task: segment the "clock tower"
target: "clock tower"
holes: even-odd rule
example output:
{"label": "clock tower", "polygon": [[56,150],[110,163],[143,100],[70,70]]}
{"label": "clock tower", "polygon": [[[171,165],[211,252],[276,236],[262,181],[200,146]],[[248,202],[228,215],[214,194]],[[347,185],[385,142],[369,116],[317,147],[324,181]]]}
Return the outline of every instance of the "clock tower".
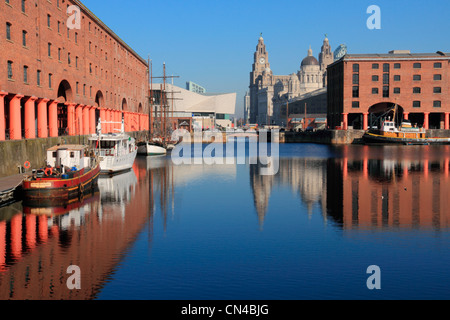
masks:
{"label": "clock tower", "polygon": [[261,33],[254,55],[254,62],[252,66],[252,71],[250,74],[250,120],[253,124],[257,122],[258,108],[258,91],[263,88],[272,85],[272,73],[270,69],[270,65],[268,61],[268,54],[262,35]]}

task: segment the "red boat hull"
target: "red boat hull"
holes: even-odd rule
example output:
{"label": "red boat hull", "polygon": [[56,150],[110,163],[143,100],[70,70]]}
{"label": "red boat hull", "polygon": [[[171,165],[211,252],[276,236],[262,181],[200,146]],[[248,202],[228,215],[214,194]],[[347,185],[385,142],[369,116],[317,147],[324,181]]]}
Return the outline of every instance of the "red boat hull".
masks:
{"label": "red boat hull", "polygon": [[37,178],[34,180],[25,180],[22,187],[23,191],[24,199],[27,202],[55,201],[59,202],[69,200],[77,197],[81,197],[85,194],[92,191],[95,186],[100,173],[100,167],[99,163],[96,167],[86,172],[81,172],[80,175],[70,179],[64,179],[60,177],[51,177]]}

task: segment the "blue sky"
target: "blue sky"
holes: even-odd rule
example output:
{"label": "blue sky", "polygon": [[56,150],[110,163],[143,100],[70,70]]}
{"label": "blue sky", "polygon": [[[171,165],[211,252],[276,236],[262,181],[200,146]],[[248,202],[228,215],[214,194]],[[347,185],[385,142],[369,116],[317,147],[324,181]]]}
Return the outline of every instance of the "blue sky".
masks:
{"label": "blue sky", "polygon": [[[83,0],[84,4],[140,55],[145,59],[152,58],[154,76],[162,75],[164,62],[166,62],[167,74],[179,76],[173,83],[184,88],[186,81],[193,81],[204,87],[210,92],[237,92],[236,115],[242,117],[243,97],[248,88],[254,53],[260,33],[263,33],[272,70],[277,76],[298,72],[301,61],[306,55],[310,44],[317,58],[326,32],[333,50],[341,43],[346,44],[350,53],[385,53],[394,49],[408,49],[414,52],[450,52],[450,20],[448,16],[450,9],[450,0],[411,1],[401,0],[343,0],[339,1],[259,0],[166,0],[162,1],[144,0],[111,0],[107,1]],[[370,15],[365,12],[370,5],[378,5],[381,10],[381,30],[369,30],[365,24]]]}

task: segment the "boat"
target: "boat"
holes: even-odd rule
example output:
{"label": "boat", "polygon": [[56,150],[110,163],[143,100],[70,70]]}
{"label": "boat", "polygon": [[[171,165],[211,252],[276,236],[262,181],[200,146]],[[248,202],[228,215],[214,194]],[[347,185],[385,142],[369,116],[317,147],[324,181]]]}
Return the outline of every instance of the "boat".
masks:
{"label": "boat", "polygon": [[[91,149],[93,149],[98,156],[100,164],[101,174],[116,174],[130,170],[134,163],[137,153],[137,147],[135,143],[135,139],[125,133],[124,125],[124,121],[122,118],[121,129],[116,133],[102,133],[101,125],[102,123],[100,118],[97,129],[97,133],[92,135],[88,138]],[[117,122],[102,122],[105,123],[110,123],[117,124]]]}
{"label": "boat", "polygon": [[152,156],[165,155],[167,154],[167,149],[155,142],[149,141],[142,141],[137,144],[138,150],[138,155]]}
{"label": "boat", "polygon": [[429,138],[426,137],[426,132],[423,128],[419,128],[412,126],[410,120],[403,120],[399,128],[397,127],[394,121],[390,119],[383,121],[380,130],[371,130],[365,133],[362,140],[367,143],[395,144],[412,145],[420,145],[443,144],[450,144],[450,138],[437,138],[439,137]]}
{"label": "boat", "polygon": [[88,146],[82,145],[58,145],[47,149],[47,166],[38,170],[33,170],[32,174],[28,176],[23,180],[22,187],[24,202],[29,203],[58,202],[58,203],[70,201],[75,198],[83,198],[85,193],[91,192],[95,187],[98,178],[100,174],[100,164],[97,157]]}

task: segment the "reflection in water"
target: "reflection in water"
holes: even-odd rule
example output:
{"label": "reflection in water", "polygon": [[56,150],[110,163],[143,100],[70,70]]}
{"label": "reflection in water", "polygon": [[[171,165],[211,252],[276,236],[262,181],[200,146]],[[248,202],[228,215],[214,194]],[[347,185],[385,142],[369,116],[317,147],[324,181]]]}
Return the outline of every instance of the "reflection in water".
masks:
{"label": "reflection in water", "polygon": [[[0,209],[0,300],[11,299],[91,299],[95,297],[113,272],[123,255],[144,226],[148,225],[150,234],[152,232],[153,196],[154,180],[169,185],[162,176],[167,175],[167,166],[156,168],[135,165],[130,172],[112,177],[99,179],[99,191],[85,197],[82,202],[76,201],[67,206],[39,208],[24,207],[19,203]],[[67,269],[70,265],[78,265],[81,270],[81,290],[68,290],[66,284],[68,278]]]}
{"label": "reflection in water", "polygon": [[260,165],[250,165],[250,176],[256,210],[261,224],[264,219],[274,185],[288,185],[293,190],[298,192],[302,200],[307,206],[309,215],[315,202],[321,206],[323,218],[330,217],[345,229],[354,228],[402,227],[425,228],[432,227],[436,229],[449,227],[450,212],[448,208],[449,190],[449,167],[450,151],[447,146],[436,149],[432,147],[394,147],[390,146],[375,148],[363,146],[341,148],[341,157],[329,159],[280,159],[280,170],[276,176],[262,176],[258,175]]}
{"label": "reflection in water", "polygon": [[[283,279],[277,270],[288,270],[282,274],[296,274],[301,280],[304,273],[299,268],[306,254],[308,263],[317,259],[315,267],[325,268],[318,258],[322,253],[327,260],[328,240],[337,241],[341,240],[322,233],[315,224],[301,226],[305,232],[299,239],[297,229],[288,229],[298,221],[296,212],[303,212],[311,217],[318,211],[324,223],[349,232],[361,229],[377,230],[442,229],[449,227],[449,169],[450,149],[446,147],[375,147],[353,146],[336,148],[332,153],[337,156],[330,158],[330,148],[324,147],[324,157],[280,157],[279,172],[273,176],[259,176],[259,165],[213,165],[173,166],[169,157],[153,158],[137,158],[133,170],[121,175],[99,179],[99,191],[63,207],[39,208],[24,207],[20,202],[0,209],[0,299],[96,299],[110,281],[114,280],[125,256],[141,237],[142,232],[147,232],[144,245],[153,246],[151,255],[142,257],[144,268],[150,259],[152,271],[156,276],[142,290],[148,293],[153,287],[157,295],[171,290],[174,283],[188,282],[192,284],[176,288],[186,290],[199,288],[198,283],[207,282],[207,289],[215,282],[218,292],[238,286],[229,279],[238,279],[239,284],[250,277],[249,292],[263,291],[259,282],[253,278],[255,267],[267,276],[262,282],[275,278],[274,288],[278,288]],[[205,208],[186,196],[181,204],[177,202],[182,195],[198,193],[212,208],[218,191],[225,196],[240,194],[242,198],[230,200],[224,211]],[[68,290],[66,284],[68,278],[67,269],[70,265],[78,265],[81,270],[81,290]],[[299,251],[309,230],[313,236],[324,235],[322,247],[311,251]],[[253,233],[254,220],[244,218],[256,213],[261,227],[269,215],[276,224],[284,226]],[[161,213],[161,227],[167,236],[163,244],[154,234],[154,220]],[[182,211],[183,220],[169,225],[176,210]],[[280,215],[278,210],[292,210],[293,215]],[[276,267],[265,269],[268,261],[276,261]],[[271,198],[276,205],[288,204],[283,207],[270,207]],[[298,289],[288,285],[287,289],[297,293]],[[336,247],[332,250],[346,250],[351,247]],[[303,205],[295,207],[298,198]],[[323,273],[318,272],[316,277],[322,279]],[[236,232],[237,223],[243,232]],[[236,268],[235,257],[240,257]],[[286,185],[292,194],[286,194]],[[248,257],[247,270],[244,263]]]}

